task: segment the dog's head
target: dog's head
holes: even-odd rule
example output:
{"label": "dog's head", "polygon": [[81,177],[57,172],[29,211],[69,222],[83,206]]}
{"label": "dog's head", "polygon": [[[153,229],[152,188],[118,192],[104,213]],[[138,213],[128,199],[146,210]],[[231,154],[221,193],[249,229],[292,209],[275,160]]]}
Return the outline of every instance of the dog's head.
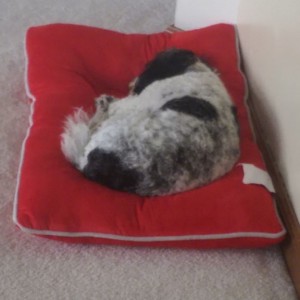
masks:
{"label": "dog's head", "polygon": [[144,88],[155,81],[182,74],[188,71],[207,71],[209,68],[205,62],[193,52],[188,50],[173,48],[168,49],[168,50],[161,52],[151,61],[147,64],[144,70],[130,85],[131,93],[136,94],[140,94]]}

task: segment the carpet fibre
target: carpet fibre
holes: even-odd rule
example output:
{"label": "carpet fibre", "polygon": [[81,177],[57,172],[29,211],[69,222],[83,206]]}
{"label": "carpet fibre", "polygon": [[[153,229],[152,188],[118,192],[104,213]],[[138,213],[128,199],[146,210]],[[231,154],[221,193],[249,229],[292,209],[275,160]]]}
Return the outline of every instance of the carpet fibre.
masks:
{"label": "carpet fibre", "polygon": [[72,245],[27,235],[19,230],[13,225],[11,216],[21,147],[28,125],[29,105],[24,86],[24,37],[27,27],[57,22],[83,24],[131,33],[149,33],[161,31],[174,22],[175,0],[111,0],[88,0],[84,1],[74,0],[0,0],[0,99],[1,103],[0,116],[0,227],[0,299],[12,300],[89,299],[144,299],[173,300],[186,299],[235,299],[252,300],[297,299],[278,247],[254,250],[192,250],[133,248],[89,245]]}

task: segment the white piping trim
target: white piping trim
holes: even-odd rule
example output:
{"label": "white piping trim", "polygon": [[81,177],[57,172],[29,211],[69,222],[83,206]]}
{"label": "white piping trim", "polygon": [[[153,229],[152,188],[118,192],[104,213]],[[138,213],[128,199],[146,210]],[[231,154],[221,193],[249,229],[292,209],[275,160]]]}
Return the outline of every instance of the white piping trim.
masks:
{"label": "white piping trim", "polygon": [[22,226],[18,221],[17,217],[18,205],[18,201],[19,191],[21,172],[24,160],[25,152],[25,148],[27,140],[30,134],[31,129],[33,124],[33,118],[34,108],[36,100],[36,97],[31,93],[28,82],[28,71],[29,63],[26,46],[27,37],[28,31],[27,31],[24,42],[23,47],[24,47],[25,61],[25,69],[24,80],[26,93],[28,97],[32,100],[30,107],[29,124],[25,137],[22,144],[20,158],[19,166],[17,176],[16,190],[15,193],[13,209],[13,222],[18,226],[21,228]]}
{"label": "white piping trim", "polygon": [[[86,237],[99,238],[123,241],[142,242],[153,242],[176,241],[201,240],[211,240],[241,238],[256,238],[277,239],[285,235],[286,231],[282,225],[283,230],[277,233],[263,232],[236,232],[220,234],[185,235],[175,236],[130,236],[113,234],[89,232],[70,232],[32,229],[24,226],[19,223],[17,214],[18,208],[18,195],[20,183],[21,172],[24,159],[26,143],[30,133],[33,123],[33,116],[36,99],[36,97],[31,93],[28,81],[28,71],[29,63],[26,45],[28,31],[27,31],[24,44],[25,60],[25,87],[27,96],[32,100],[30,108],[29,125],[21,150],[21,155],[17,177],[16,191],[15,193],[13,211],[13,221],[23,232],[38,235],[65,237]],[[248,96],[248,88],[246,82],[245,76],[241,70],[240,65],[240,55],[238,45],[237,29],[236,32],[236,42],[238,58],[238,64],[239,70],[244,79],[245,87],[245,98],[244,96],[245,103]],[[279,217],[277,218],[281,221]]]}
{"label": "white piping trim", "polygon": [[27,228],[22,226],[20,227],[24,232],[32,234],[49,236],[68,237],[87,237],[108,239],[115,240],[123,241],[144,242],[152,242],[175,241],[202,240],[216,240],[221,239],[244,238],[249,238],[253,237],[257,238],[276,239],[284,236],[285,232],[284,230],[277,233],[261,232],[236,232],[220,234],[210,234],[190,235],[168,236],[132,236],[113,234],[102,233],[88,232],[66,232],[62,231],[42,230],[38,230]]}

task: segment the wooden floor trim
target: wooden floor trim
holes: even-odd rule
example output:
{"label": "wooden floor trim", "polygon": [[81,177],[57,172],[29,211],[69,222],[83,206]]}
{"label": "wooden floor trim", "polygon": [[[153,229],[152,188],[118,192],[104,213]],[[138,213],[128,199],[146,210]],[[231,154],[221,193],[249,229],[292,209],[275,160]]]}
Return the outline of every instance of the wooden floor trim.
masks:
{"label": "wooden floor trim", "polygon": [[286,239],[281,245],[282,252],[290,275],[300,300],[300,226],[291,201],[279,167],[276,161],[272,148],[268,142],[267,136],[262,123],[258,116],[258,110],[255,103],[259,103],[257,97],[251,93],[249,94],[248,105],[250,114],[257,142],[263,156],[269,173],[272,178],[276,193],[276,197],[275,195],[276,202],[280,216],[288,233]]}

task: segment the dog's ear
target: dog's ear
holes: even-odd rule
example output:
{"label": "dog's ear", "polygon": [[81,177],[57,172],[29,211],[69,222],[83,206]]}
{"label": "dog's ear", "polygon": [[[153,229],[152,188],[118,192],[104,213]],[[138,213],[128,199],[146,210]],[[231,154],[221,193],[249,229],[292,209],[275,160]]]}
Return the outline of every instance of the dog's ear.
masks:
{"label": "dog's ear", "polygon": [[167,78],[185,73],[187,69],[197,62],[199,60],[197,56],[192,51],[174,48],[170,48],[165,51],[158,53],[154,59],[147,64],[144,70],[138,78],[132,91],[135,94],[140,94],[146,87],[152,83],[157,80],[161,80]]}

